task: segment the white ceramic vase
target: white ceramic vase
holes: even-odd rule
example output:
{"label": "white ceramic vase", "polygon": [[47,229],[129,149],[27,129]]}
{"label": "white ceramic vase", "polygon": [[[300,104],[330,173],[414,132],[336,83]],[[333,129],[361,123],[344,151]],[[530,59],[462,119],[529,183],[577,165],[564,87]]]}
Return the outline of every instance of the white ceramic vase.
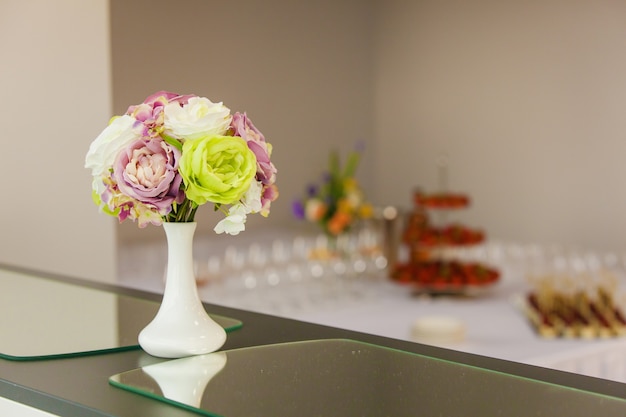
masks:
{"label": "white ceramic vase", "polygon": [[164,295],[159,309],[155,317],[140,333],[138,338],[140,346],[148,353],[156,357],[169,358],[177,358],[214,352],[224,345],[226,338],[226,331],[207,314],[198,295],[193,265],[193,238],[196,227],[196,222],[182,223],[164,222],[163,226],[166,235],[168,248],[168,257]]}

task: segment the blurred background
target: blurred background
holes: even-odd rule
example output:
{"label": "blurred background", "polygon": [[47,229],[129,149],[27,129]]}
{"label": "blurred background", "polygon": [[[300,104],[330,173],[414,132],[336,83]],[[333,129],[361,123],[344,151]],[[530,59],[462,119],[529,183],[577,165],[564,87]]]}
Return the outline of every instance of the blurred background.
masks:
{"label": "blurred background", "polygon": [[[253,215],[248,222],[249,231],[307,228],[291,214],[291,204],[326,167],[329,150],[350,151],[359,140],[366,146],[358,177],[372,204],[412,208],[412,193],[416,186],[433,192],[438,186],[437,160],[448,159],[448,188],[471,195],[472,205],[460,215],[463,222],[485,229],[490,237],[523,242],[572,245],[619,251],[626,247],[626,164],[626,3],[618,0],[471,1],[399,0],[239,1],[183,0],[0,0],[0,103],[2,192],[0,196],[0,261],[105,281],[116,281],[117,247],[130,242],[163,238],[160,228],[139,229],[98,213],[90,197],[90,173],[83,167],[86,150],[113,114],[119,114],[159,89],[202,95],[238,111],[246,111],[274,148],[280,194],[268,219]],[[198,214],[200,233],[210,233],[216,221],[209,207]]]}

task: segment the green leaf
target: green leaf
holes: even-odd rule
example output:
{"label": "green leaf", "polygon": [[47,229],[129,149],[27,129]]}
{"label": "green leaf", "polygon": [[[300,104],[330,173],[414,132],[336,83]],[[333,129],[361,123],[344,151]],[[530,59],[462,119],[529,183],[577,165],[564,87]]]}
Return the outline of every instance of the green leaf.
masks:
{"label": "green leaf", "polygon": [[354,176],[356,172],[359,162],[360,158],[360,154],[357,152],[351,152],[348,157],[345,168],[344,169],[343,177],[345,178],[349,178]]}
{"label": "green leaf", "polygon": [[182,152],[182,143],[176,139],[167,135],[163,134],[161,135],[165,142],[173,146]]}

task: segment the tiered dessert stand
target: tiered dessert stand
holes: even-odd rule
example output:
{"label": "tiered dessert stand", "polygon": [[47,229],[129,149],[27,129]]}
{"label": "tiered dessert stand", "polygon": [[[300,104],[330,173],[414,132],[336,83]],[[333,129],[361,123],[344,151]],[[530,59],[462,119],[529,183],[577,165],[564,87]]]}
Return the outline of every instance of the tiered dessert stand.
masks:
{"label": "tiered dessert stand", "polygon": [[[467,208],[470,203],[469,197],[463,194],[446,192],[427,194],[419,190],[414,193],[414,208],[408,217],[402,238],[402,243],[406,250],[406,259],[399,261],[391,273],[391,278],[398,282],[412,285],[418,293],[460,294],[470,294],[490,287],[499,280],[500,274],[496,269],[477,261],[468,259],[463,254],[463,250],[483,242],[485,238],[484,232],[467,227],[457,222],[448,222],[448,213]],[[436,217],[438,221],[432,221]]]}

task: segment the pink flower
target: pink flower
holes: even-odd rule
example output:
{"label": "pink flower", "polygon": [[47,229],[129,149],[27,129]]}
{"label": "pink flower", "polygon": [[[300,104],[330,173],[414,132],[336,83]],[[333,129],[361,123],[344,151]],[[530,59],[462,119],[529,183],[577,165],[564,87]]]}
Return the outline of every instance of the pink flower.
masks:
{"label": "pink flower", "polygon": [[233,115],[231,125],[231,129],[234,136],[239,136],[244,139],[257,158],[257,173],[256,178],[264,184],[269,185],[275,182],[277,170],[270,160],[271,152],[271,145],[265,141],[263,134],[258,130],[244,112],[244,115],[238,112]]}
{"label": "pink flower", "polygon": [[234,136],[239,136],[245,140],[250,150],[254,153],[257,160],[257,168],[256,179],[263,185],[261,193],[261,204],[262,208],[260,212],[263,216],[269,216],[270,204],[278,198],[278,189],[275,185],[277,170],[274,165],[270,160],[272,148],[271,144],[267,143],[264,136],[254,125],[245,113],[242,114],[238,112],[233,115],[230,130]]}
{"label": "pink flower", "polygon": [[181,189],[182,178],[178,172],[178,165],[181,154],[179,150],[169,145],[161,139],[144,138],[134,142],[119,154],[114,165],[113,178],[120,192],[127,196],[153,208],[161,215],[169,214],[173,202],[182,203],[185,194]]}
{"label": "pink flower", "polygon": [[160,91],[147,97],[142,104],[130,106],[125,114],[133,117],[144,126],[143,136],[156,137],[162,133],[164,121],[164,109],[167,104],[172,103],[178,103],[182,106],[188,102],[189,98],[194,97],[194,95],[181,95],[165,91]]}
{"label": "pink flower", "polygon": [[271,203],[277,199],[279,195],[278,188],[274,183],[269,185],[264,185],[261,197],[261,203],[262,207],[260,212],[265,218],[269,215]]}

